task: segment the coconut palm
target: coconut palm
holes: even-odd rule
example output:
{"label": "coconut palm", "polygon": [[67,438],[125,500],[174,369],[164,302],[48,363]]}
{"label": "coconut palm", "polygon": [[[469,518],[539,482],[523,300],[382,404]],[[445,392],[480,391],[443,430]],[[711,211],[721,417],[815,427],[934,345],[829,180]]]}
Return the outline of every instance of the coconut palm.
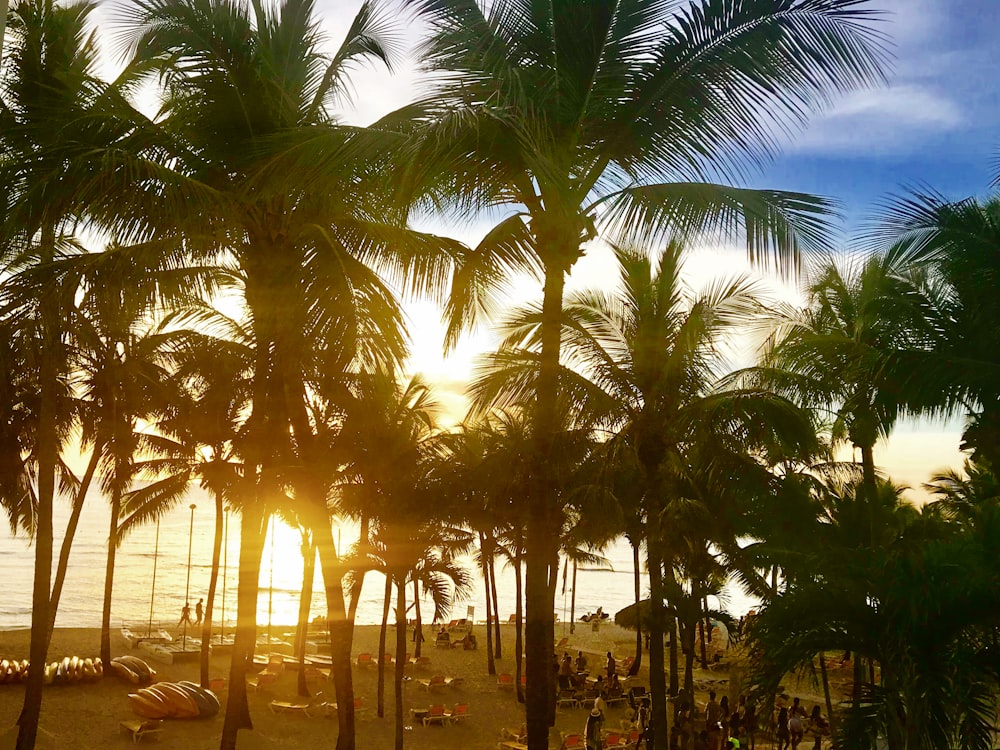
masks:
{"label": "coconut palm", "polygon": [[[721,388],[720,377],[727,371],[724,343],[758,312],[757,288],[745,278],[714,282],[704,293],[694,293],[682,283],[683,246],[671,242],[653,263],[644,252],[615,249],[622,280],[611,293],[583,292],[571,296],[565,308],[563,392],[573,399],[574,410],[614,434],[604,448],[610,454],[630,452],[641,479],[644,511],[648,519],[646,541],[650,588],[650,688],[654,695],[666,695],[663,642],[665,588],[679,585],[672,579],[674,554],[680,551],[668,543],[686,506],[703,502],[708,476],[721,483],[739,475],[732,465],[754,463],[733,458],[754,451],[762,455],[783,447],[786,453],[809,448],[816,439],[809,420],[788,401],[758,388]],[[495,392],[504,399],[518,398],[531,386],[539,349],[541,316],[536,306],[510,323],[503,353],[510,365],[497,373]],[[666,727],[665,702],[654,701],[654,724]]]}
{"label": "coconut palm", "polygon": [[[343,597],[344,564],[333,542],[323,477],[311,473],[323,453],[310,418],[310,389],[331,362],[339,374],[356,357],[358,366],[391,366],[403,356],[402,321],[390,292],[365,264],[376,260],[396,262],[395,271],[412,270],[406,281],[417,287],[432,284],[451,260],[435,253],[442,244],[385,221],[376,196],[361,184],[380,156],[376,134],[353,128],[337,128],[329,106],[345,92],[345,73],[352,65],[365,60],[388,62],[392,56],[392,39],[385,19],[363,4],[343,44],[331,57],[320,53],[322,40],[310,0],[289,0],[274,8],[261,2],[220,4],[203,0],[142,0],[134,4],[130,51],[135,53],[130,71],[158,73],[166,94],[159,130],[168,137],[163,143],[187,181],[157,177],[138,184],[125,194],[141,208],[131,229],[138,235],[184,236],[186,251],[214,254],[225,251],[241,275],[256,350],[252,410],[248,420],[245,460],[251,493],[242,503],[239,618],[222,746],[233,748],[239,729],[251,727],[243,672],[253,645],[257,579],[268,496],[281,488],[268,486],[276,467],[297,467],[296,511],[313,529],[327,592],[339,726],[338,749],[354,747],[353,689],[350,668],[350,634]],[[291,180],[283,157],[302,143],[321,136],[337,158],[327,162],[321,180]],[[186,200],[192,181],[200,185],[194,200]],[[164,193],[169,211],[157,207]]]}
{"label": "coconut palm", "polygon": [[[172,397],[157,416],[147,439],[147,457],[136,464],[137,474],[149,483],[128,493],[124,505],[127,515],[120,524],[120,533],[125,534],[135,526],[159,520],[166,512],[179,505],[195,482],[208,491],[214,500],[215,520],[211,569],[204,616],[200,670],[202,685],[207,688],[215,595],[217,591],[226,503],[238,509],[237,493],[243,469],[238,451],[249,395],[252,349],[248,344],[245,328],[214,312],[195,316],[203,321],[207,318],[226,338],[209,337],[190,331],[174,333],[169,351],[172,368]],[[196,313],[197,307],[189,310],[188,315]]]}
{"label": "coconut palm", "polygon": [[[883,741],[891,748],[942,747],[989,748],[996,674],[992,659],[992,639],[983,635],[995,627],[997,614],[990,605],[975,605],[972,601],[997,583],[995,566],[985,553],[991,543],[956,524],[942,523],[940,513],[920,512],[900,501],[899,488],[880,482],[875,506],[860,483],[832,489],[824,496],[825,518],[814,527],[809,544],[799,544],[785,592],[768,603],[750,629],[751,652],[758,686],[772,689],[781,674],[812,664],[815,655],[826,650],[850,650],[856,660],[869,659],[879,667],[877,680],[863,685],[863,702],[849,709],[838,741],[850,747],[876,747]],[[996,511],[983,517],[985,527],[996,524]]]}
{"label": "coconut palm", "polygon": [[954,202],[935,192],[921,192],[898,199],[891,205],[875,237],[895,262],[920,266],[935,285],[944,286],[946,304],[932,351],[901,352],[898,377],[907,388],[919,392],[928,408],[960,409],[969,415],[969,424],[964,435],[965,445],[976,452],[977,459],[995,466],[1000,457],[996,449],[1000,416],[996,413],[997,391],[997,342],[994,322],[1000,312],[996,295],[998,266],[994,251],[1000,241],[1000,199],[994,193],[983,200],[971,199]]}
{"label": "coconut palm", "polygon": [[405,195],[429,192],[434,205],[449,205],[468,215],[488,206],[504,205],[513,212],[487,234],[456,283],[460,298],[449,306],[453,324],[492,308],[488,287],[516,268],[544,275],[544,339],[537,399],[536,493],[529,530],[528,605],[529,745],[544,748],[546,732],[540,707],[548,693],[547,649],[552,635],[547,563],[553,556],[557,488],[548,472],[557,421],[560,315],[565,277],[599,228],[618,241],[708,230],[731,236],[743,227],[753,259],[779,259],[792,268],[800,250],[820,246],[828,203],[807,195],[738,189],[709,183],[712,177],[738,178],[746,167],[762,164],[777,146],[775,131],[801,122],[838,93],[879,81],[885,52],[882,36],[869,24],[874,12],[853,0],[699,0],[685,5],[648,0],[549,4],[452,0],[409,0],[432,31],[423,49],[423,62],[440,84],[432,97],[387,119],[388,124],[420,116]]}
{"label": "coconut palm", "polygon": [[71,227],[81,215],[76,197],[81,183],[67,179],[67,153],[92,144],[93,132],[80,129],[77,122],[102,105],[102,87],[94,75],[96,48],[86,26],[93,4],[59,6],[50,0],[21,0],[6,14],[9,43],[0,76],[0,108],[3,118],[3,156],[0,160],[0,180],[6,193],[0,225],[3,241],[0,262],[9,274],[12,265],[33,274],[34,306],[37,349],[38,426],[34,448],[37,464],[37,499],[35,517],[35,567],[33,583],[31,663],[17,741],[18,750],[34,748],[42,697],[42,672],[46,659],[51,614],[49,605],[53,549],[52,512],[61,437],[58,409],[60,374],[65,373],[63,314],[73,299],[73,290],[61,286],[51,263],[71,250]]}

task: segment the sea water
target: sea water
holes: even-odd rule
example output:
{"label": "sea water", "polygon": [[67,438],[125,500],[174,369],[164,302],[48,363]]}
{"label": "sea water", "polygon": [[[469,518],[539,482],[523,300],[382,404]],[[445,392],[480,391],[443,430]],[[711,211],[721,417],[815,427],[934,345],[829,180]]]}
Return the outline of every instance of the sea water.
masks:
{"label": "sea water", "polygon": [[[140,630],[150,621],[172,629],[177,625],[184,602],[189,600],[193,618],[196,601],[207,596],[215,525],[214,501],[202,490],[192,489],[187,498],[166,514],[159,523],[134,529],[118,548],[111,614],[112,627],[127,623]],[[97,490],[90,491],[72,546],[66,580],[58,610],[56,627],[100,627],[103,600],[110,512],[108,503]],[[269,529],[262,560],[257,615],[258,623],[290,625],[297,621],[303,573],[300,532],[276,519]],[[601,609],[610,615],[634,602],[633,561],[631,547],[622,539],[603,550],[609,569],[586,568],[577,571],[575,617]],[[0,531],[0,580],[7,582],[0,604],[0,629],[30,627],[34,549],[24,532],[12,535],[9,530]],[[240,517],[230,512],[213,620],[231,625],[235,619]],[[365,577],[357,617],[358,624],[376,624],[381,621],[384,577],[371,572]],[[474,576],[470,598],[453,603],[451,618],[467,617],[471,610],[475,619],[482,620],[486,612],[483,581],[469,559],[467,566]],[[514,571],[497,563],[497,585],[500,615],[504,622],[515,609]],[[569,618],[573,587],[571,566],[564,586],[561,569],[556,595],[556,612],[563,623]],[[755,604],[734,586],[728,586],[724,608],[739,616]],[[56,560],[69,516],[68,503],[57,503],[55,515]],[[326,614],[322,578],[317,566],[310,617]],[[357,527],[348,522],[333,529],[339,548],[345,549],[357,540]],[[428,598],[420,603],[422,620],[429,623],[435,608]],[[646,576],[642,574],[642,596],[648,595]],[[406,593],[412,601],[412,585]]]}

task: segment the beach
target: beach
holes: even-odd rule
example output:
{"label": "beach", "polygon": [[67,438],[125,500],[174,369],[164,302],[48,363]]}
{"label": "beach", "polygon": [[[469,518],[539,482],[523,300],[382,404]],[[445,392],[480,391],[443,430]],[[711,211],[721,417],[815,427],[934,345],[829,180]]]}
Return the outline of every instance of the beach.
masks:
{"label": "beach", "polygon": [[[479,648],[473,651],[436,648],[431,627],[425,627],[423,654],[431,658],[430,668],[407,667],[403,698],[406,747],[434,749],[495,748],[501,728],[517,729],[524,723],[524,713],[513,692],[502,690],[487,672],[485,625],[474,626]],[[46,686],[37,747],[41,750],[130,746],[131,742],[120,730],[119,722],[134,719],[126,695],[137,688],[112,676],[94,684]],[[255,730],[240,733],[239,747],[249,749],[331,747],[337,731],[336,718],[310,718],[302,714],[273,714],[268,707],[270,700],[296,700],[296,673],[286,669],[272,689],[248,695]],[[363,700],[357,723],[357,748],[391,748],[394,736],[392,671],[387,668],[385,698],[386,716],[380,720],[376,714],[377,667],[354,667],[355,694]],[[579,623],[564,650],[575,656],[580,649],[586,653],[592,670],[603,665],[603,655],[610,650],[619,660],[634,653],[634,632],[604,622],[596,632],[587,624]],[[207,750],[218,747],[223,718],[221,714],[207,720],[165,720],[158,747],[168,750]],[[99,629],[56,629],[50,650],[49,662],[71,655],[94,656],[98,651]],[[0,687],[0,750],[13,749],[17,731],[15,723],[22,704],[23,686],[4,685]],[[425,727],[411,719],[410,708],[426,708],[438,702],[450,709],[457,703],[469,704],[469,718],[453,725]],[[728,670],[695,671],[698,701],[703,704],[710,687],[722,695],[738,691],[738,686],[730,683]],[[561,732],[582,732],[588,712],[580,707],[558,710],[549,746],[558,748]],[[0,658],[27,658],[29,630],[0,631]],[[198,680],[198,662],[170,666],[150,660],[159,681]],[[352,653],[378,653],[378,626],[357,626]],[[496,671],[514,674],[513,626],[501,625],[504,657],[498,662]],[[462,684],[428,692],[418,681],[438,674],[463,678]],[[797,683],[788,687],[809,706],[821,702],[819,688]],[[617,729],[630,712],[627,706],[610,706],[605,728]],[[211,677],[228,678],[229,656],[212,656]],[[142,650],[130,650],[117,629],[112,636],[113,653],[146,656]],[[332,694],[332,684],[310,681],[310,688]],[[632,684],[648,685],[648,670],[644,667]],[[391,627],[386,638],[392,651],[395,631]]]}
{"label": "beach", "polygon": [[[407,748],[495,748],[501,727],[516,729],[523,723],[523,710],[512,691],[501,690],[487,671],[485,625],[475,626],[479,648],[474,651],[436,648],[431,627],[426,627],[422,653],[432,660],[429,668],[408,667],[403,690]],[[136,688],[112,676],[94,684],[46,686],[37,747],[41,750],[130,746],[132,742],[119,731],[120,721],[134,719],[126,696]],[[337,731],[335,718],[309,718],[302,714],[272,714],[268,708],[269,701],[295,699],[295,672],[286,669],[273,689],[248,695],[255,729],[240,734],[240,747],[250,750],[272,748],[331,747]],[[376,715],[377,667],[354,668],[355,694],[363,700],[357,726],[358,748],[391,748],[394,734],[392,673],[386,670],[386,717],[380,720]],[[599,657],[610,649],[619,659],[634,653],[634,632],[603,623],[597,633],[581,622],[569,639],[568,651],[586,650],[592,666],[604,665]],[[208,720],[166,720],[158,746],[166,750],[205,750],[218,747],[222,724],[221,714]],[[49,654],[49,662],[68,656],[96,656],[99,644],[98,629],[56,629]],[[13,748],[17,730],[15,724],[23,698],[22,686],[4,685],[0,689],[0,750]],[[425,727],[411,720],[409,708],[426,708],[436,702],[450,708],[457,703],[468,703],[469,718],[454,725]],[[30,631],[23,630],[0,631],[0,658],[27,658]],[[582,732],[587,714],[583,708],[558,711],[552,747],[558,747],[559,732]],[[198,680],[198,663],[168,665],[150,661],[161,681]],[[378,653],[378,626],[358,626],[351,653]],[[498,672],[514,672],[513,650],[514,628],[502,625],[504,657],[498,663]],[[461,685],[428,692],[417,681],[438,674],[464,678]],[[117,629],[112,636],[113,653],[145,656],[142,650],[130,650]],[[211,676],[228,678],[228,656],[212,656]],[[628,707],[610,707],[607,726],[615,729],[628,713]],[[332,694],[332,684],[310,683]],[[391,651],[396,632],[391,627],[387,637]]]}

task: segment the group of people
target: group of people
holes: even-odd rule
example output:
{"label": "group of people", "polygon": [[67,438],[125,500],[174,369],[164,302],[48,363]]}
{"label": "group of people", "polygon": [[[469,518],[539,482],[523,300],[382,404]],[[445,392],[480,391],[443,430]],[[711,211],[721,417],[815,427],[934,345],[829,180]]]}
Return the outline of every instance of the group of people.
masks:
{"label": "group of people", "polygon": [[801,705],[799,698],[794,698],[791,706],[787,706],[787,696],[782,696],[776,708],[777,712],[775,736],[778,742],[777,750],[797,749],[802,740],[808,735],[813,741],[814,750],[820,750],[823,737],[829,734],[830,730],[828,720],[823,716],[819,705],[814,706],[812,712],[807,715],[806,709]]}
{"label": "group of people", "polygon": [[756,707],[743,696],[739,696],[736,706],[730,706],[729,697],[724,695],[719,701],[714,690],[709,692],[709,700],[704,709],[703,725],[697,709],[686,690],[682,689],[674,702],[674,721],[671,729],[669,747],[673,750],[719,750],[733,748],[754,748],[757,723]]}
{"label": "group of people", "polygon": [[181,612],[181,616],[177,627],[184,625],[192,625],[197,626],[201,624],[204,616],[204,610],[203,599],[199,599],[195,608],[195,618],[192,622],[191,615],[191,608],[189,602],[185,602]]}

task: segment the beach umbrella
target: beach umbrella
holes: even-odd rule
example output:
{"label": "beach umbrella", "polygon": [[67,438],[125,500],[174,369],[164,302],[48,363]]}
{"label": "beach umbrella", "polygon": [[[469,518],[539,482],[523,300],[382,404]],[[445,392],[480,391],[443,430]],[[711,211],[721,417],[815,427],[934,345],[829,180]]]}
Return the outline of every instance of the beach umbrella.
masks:
{"label": "beach umbrella", "polygon": [[650,601],[647,597],[636,604],[631,604],[615,613],[614,618],[615,623],[623,628],[634,629],[640,626],[644,630],[649,630],[650,614]]}

